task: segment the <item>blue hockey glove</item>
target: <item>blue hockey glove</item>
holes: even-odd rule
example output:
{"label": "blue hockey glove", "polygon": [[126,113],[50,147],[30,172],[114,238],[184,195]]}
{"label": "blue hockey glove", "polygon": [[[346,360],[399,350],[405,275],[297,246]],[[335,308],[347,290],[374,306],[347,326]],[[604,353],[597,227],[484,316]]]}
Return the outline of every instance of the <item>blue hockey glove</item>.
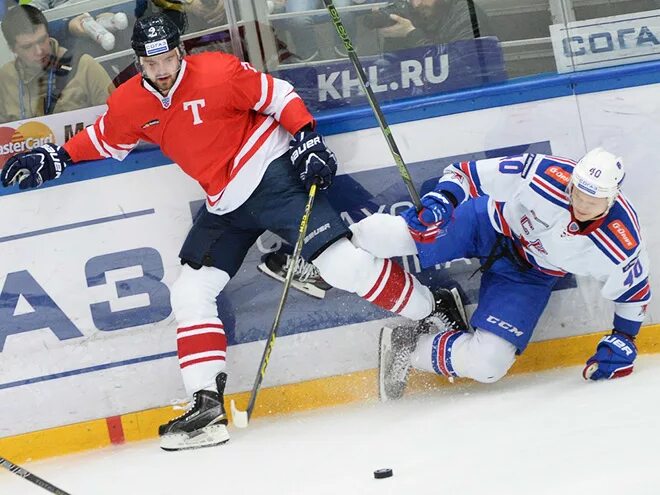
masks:
{"label": "blue hockey glove", "polygon": [[293,165],[305,187],[309,190],[315,181],[319,189],[325,189],[330,186],[337,170],[337,164],[335,156],[333,152],[327,148],[321,135],[313,131],[303,129],[295,134],[290,143],[290,158]]}
{"label": "blue hockey glove", "polygon": [[44,144],[43,146],[34,148],[32,150],[18,154],[10,158],[3,167],[0,176],[0,181],[5,188],[17,182],[20,189],[36,188],[42,185],[46,181],[59,178],[62,173],[71,162],[71,159],[66,151],[60,146],[53,144]]}
{"label": "blue hockey glove", "polygon": [[588,360],[583,371],[583,377],[588,380],[595,380],[619,378],[629,375],[633,372],[633,363],[637,355],[637,351],[634,341],[634,337],[615,330],[611,334],[606,336],[601,339],[597,347],[596,353]]}
{"label": "blue hockey glove", "polygon": [[421,199],[422,209],[418,212],[414,206],[401,213],[408,225],[409,230],[414,241],[420,243],[428,243],[432,242],[440,235],[442,227],[446,226],[451,219],[454,209],[454,205],[443,192],[433,191],[424,195]]}

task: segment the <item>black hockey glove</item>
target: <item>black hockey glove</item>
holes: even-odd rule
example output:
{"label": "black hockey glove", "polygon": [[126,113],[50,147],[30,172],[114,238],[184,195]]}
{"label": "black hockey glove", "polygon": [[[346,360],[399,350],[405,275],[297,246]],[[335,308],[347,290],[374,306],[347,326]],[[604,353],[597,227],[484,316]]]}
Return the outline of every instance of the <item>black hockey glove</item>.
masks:
{"label": "black hockey glove", "polygon": [[321,135],[306,128],[296,133],[290,143],[290,158],[293,165],[308,191],[315,181],[320,189],[327,189],[331,184],[337,170],[337,164],[335,156],[333,152],[327,148]]}
{"label": "black hockey glove", "polygon": [[3,167],[0,177],[3,186],[6,187],[18,182],[20,189],[36,188],[42,185],[46,181],[59,178],[67,165],[71,164],[71,159],[65,149],[55,144],[45,144],[41,147],[36,147],[29,151],[20,153],[10,158]]}

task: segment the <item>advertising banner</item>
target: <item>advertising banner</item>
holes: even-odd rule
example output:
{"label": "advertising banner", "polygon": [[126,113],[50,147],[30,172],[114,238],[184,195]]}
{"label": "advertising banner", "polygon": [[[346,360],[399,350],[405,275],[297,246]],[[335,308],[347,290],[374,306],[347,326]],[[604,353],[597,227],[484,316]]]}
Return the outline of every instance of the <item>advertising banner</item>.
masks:
{"label": "advertising banner", "polygon": [[105,104],[78,110],[13,122],[0,124],[0,166],[5,163],[7,159],[17,153],[48,143],[55,143],[62,144],[78,132],[82,131],[87,126],[93,124],[97,117],[103,114],[106,108]]}
{"label": "advertising banner", "polygon": [[649,11],[559,24],[549,26],[558,73],[562,73],[608,67],[653,60],[660,58],[660,10]]}
{"label": "advertising banner", "polygon": [[[498,40],[494,36],[479,39],[458,41],[447,44],[402,50],[375,56],[361,56],[360,60],[363,66],[370,86],[380,101],[384,101],[422,95],[428,95],[503,81],[507,79],[501,48]],[[357,73],[349,59],[308,67],[280,70],[272,72],[274,76],[290,81],[312,111],[367,104],[366,98],[360,84]]]}

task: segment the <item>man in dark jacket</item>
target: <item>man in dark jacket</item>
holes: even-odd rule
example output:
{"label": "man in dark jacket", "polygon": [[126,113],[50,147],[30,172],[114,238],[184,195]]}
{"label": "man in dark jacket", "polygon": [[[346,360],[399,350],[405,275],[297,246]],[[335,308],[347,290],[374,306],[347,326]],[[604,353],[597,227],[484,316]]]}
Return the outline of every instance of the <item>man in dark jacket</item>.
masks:
{"label": "man in dark jacket", "polygon": [[462,40],[494,35],[486,14],[473,0],[409,0],[408,8],[394,9],[401,12],[389,14],[394,24],[379,30],[385,40],[384,51],[390,51],[452,42],[458,40]]}

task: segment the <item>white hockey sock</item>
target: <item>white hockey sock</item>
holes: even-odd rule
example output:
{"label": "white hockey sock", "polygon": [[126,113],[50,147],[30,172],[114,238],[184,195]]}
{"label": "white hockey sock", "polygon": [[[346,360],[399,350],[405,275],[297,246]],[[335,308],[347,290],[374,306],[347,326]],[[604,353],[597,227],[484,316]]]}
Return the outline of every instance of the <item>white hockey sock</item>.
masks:
{"label": "white hockey sock", "polygon": [[455,368],[452,357],[454,345],[461,339],[465,339],[468,335],[465,331],[447,331],[436,334],[425,334],[420,337],[411,358],[411,363],[414,368],[439,374],[447,377],[462,376]]}
{"label": "white hockey sock", "polygon": [[433,297],[430,290],[419,282],[414,276],[404,270],[397,264],[388,259],[377,258],[368,252],[353,245],[348,239],[341,239],[329,247],[313,261],[325,281],[335,287],[357,294],[372,303],[382,308],[414,320],[421,320],[430,314],[434,306]]}
{"label": "white hockey sock", "polygon": [[403,270],[401,266],[388,259],[382,260],[381,270],[378,276],[366,293],[358,293],[361,297],[374,304],[385,309],[414,320],[421,320],[430,314],[434,307],[433,296],[430,290],[422,284],[411,274]]}
{"label": "white hockey sock", "polygon": [[216,390],[215,376],[225,368],[227,341],[222,323],[218,316],[216,298],[230,278],[226,272],[212,267],[203,267],[196,270],[184,264],[179,277],[172,287],[171,292],[172,308],[178,322],[177,337],[178,356],[184,384],[189,397],[195,392],[203,389]]}
{"label": "white hockey sock", "polygon": [[458,331],[452,331],[435,334],[422,335],[419,339],[415,350],[411,358],[411,363],[414,368],[435,373],[446,376],[454,376],[470,378],[483,383],[492,383],[504,377],[515,360],[516,348],[513,344],[494,334],[483,330],[478,329],[473,333]]}

